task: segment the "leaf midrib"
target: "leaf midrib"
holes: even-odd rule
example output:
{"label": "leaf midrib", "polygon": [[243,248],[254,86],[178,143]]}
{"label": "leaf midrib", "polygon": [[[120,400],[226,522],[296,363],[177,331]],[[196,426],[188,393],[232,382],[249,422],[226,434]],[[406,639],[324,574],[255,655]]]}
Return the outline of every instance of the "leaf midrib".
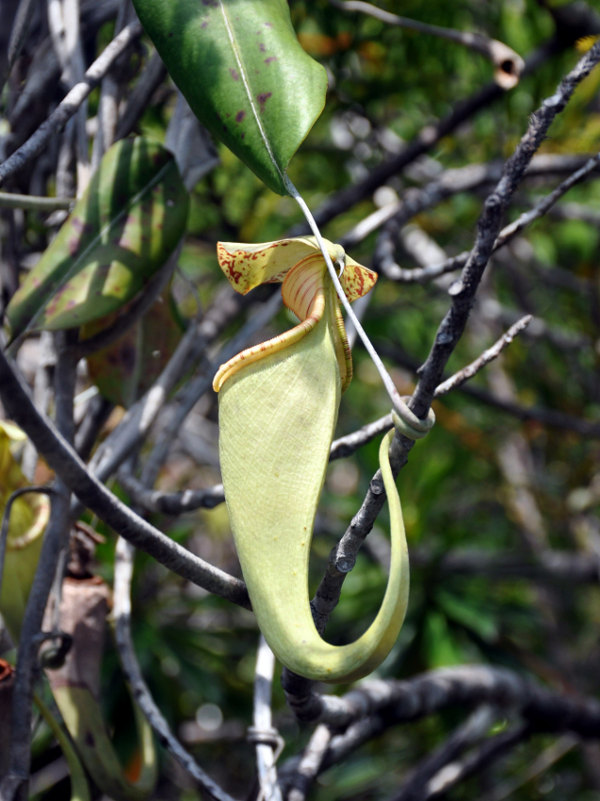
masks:
{"label": "leaf midrib", "polygon": [[219,0],[219,7],[221,11],[226,31],[235,59],[248,101],[261,139],[264,145],[270,160],[283,183],[285,179],[284,173],[281,169],[277,161],[259,116],[259,112],[255,101],[250,89],[250,83],[249,78],[241,58],[241,52],[228,14],[225,8],[224,0]]}

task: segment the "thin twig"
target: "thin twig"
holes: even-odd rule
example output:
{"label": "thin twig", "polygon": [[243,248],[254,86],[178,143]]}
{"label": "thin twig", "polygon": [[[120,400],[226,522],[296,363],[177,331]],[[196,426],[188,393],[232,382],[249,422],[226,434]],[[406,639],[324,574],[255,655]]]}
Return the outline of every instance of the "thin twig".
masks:
{"label": "thin twig", "polygon": [[342,696],[312,694],[303,707],[295,707],[300,720],[326,723],[332,726],[343,728],[354,722],[385,710],[389,725],[415,720],[453,706],[464,709],[474,705],[485,703],[498,706],[506,712],[512,710],[519,714],[539,731],[570,731],[584,738],[597,739],[600,735],[600,702],[593,697],[564,694],[547,689],[511,670],[485,665],[464,665],[433,670],[402,681],[367,679]]}
{"label": "thin twig", "polygon": [[532,209],[524,213],[516,220],[502,229],[494,244],[494,250],[496,250],[519,233],[527,226],[547,213],[552,206],[573,187],[600,168],[600,152],[589,159],[562,182],[551,192],[537,203]]}
{"label": "thin twig", "polygon": [[148,512],[167,515],[176,516],[203,508],[212,509],[225,501],[222,483],[209,488],[195,490],[189,489],[170,493],[157,490],[149,489],[127,470],[122,468],[117,473],[119,482],[123,488],[131,497],[133,502]]}
{"label": "thin twig", "polygon": [[[347,251],[361,242],[369,235],[383,226],[393,225],[396,230],[418,215],[458,193],[474,191],[495,183],[501,178],[503,163],[494,161],[487,164],[471,164],[464,167],[445,170],[440,176],[421,187],[410,187],[400,197],[387,203],[361,220],[340,238],[340,242]],[[533,158],[525,173],[526,178],[531,178],[578,172],[586,168],[585,175],[596,170],[587,167],[589,159],[584,156],[556,154],[542,154]],[[388,266],[382,259],[382,271],[389,270],[392,278],[400,268],[392,264]],[[404,270],[401,275],[412,272],[419,273],[415,270]],[[565,182],[572,180],[570,175]]]}
{"label": "thin twig", "polygon": [[532,319],[532,315],[525,315],[519,320],[489,348],[484,351],[478,358],[465,367],[460,370],[448,379],[437,386],[434,395],[437,398],[460,386],[475,375],[488,364],[499,356],[504,349],[510,344],[517,335],[527,328]]}
{"label": "thin twig", "polygon": [[33,4],[33,0],[21,0],[16,13],[8,45],[8,70],[10,71],[19,55],[27,35],[28,29],[32,18],[31,9]]}
{"label": "thin twig", "polygon": [[261,801],[283,801],[277,778],[276,761],[283,746],[283,740],[272,724],[271,701],[271,693],[275,662],[275,658],[264,637],[260,634],[255,672],[254,689],[253,724],[248,733],[249,740],[255,745],[258,778],[259,782]]}
{"label": "thin twig", "polygon": [[400,27],[452,41],[479,53],[491,61],[495,68],[494,76],[497,84],[504,90],[513,88],[518,82],[525,63],[517,53],[505,44],[479,33],[470,33],[429,24],[396,15],[361,0],[330,0],[331,4],[344,11],[357,11],[371,16],[389,25]]}
{"label": "thin twig", "polygon": [[592,552],[575,553],[544,548],[537,551],[534,556],[520,553],[484,550],[475,548],[462,548],[451,550],[442,554],[416,549],[411,554],[412,565],[432,570],[441,578],[452,576],[483,576],[487,579],[496,580],[512,580],[516,579],[539,582],[561,582],[575,586],[600,583],[600,557]]}
{"label": "thin twig", "polygon": [[26,195],[15,193],[0,192],[0,207],[7,208],[18,208],[35,211],[53,211],[59,209],[70,210],[75,202],[75,198],[40,197],[31,195]]}
{"label": "thin twig", "polygon": [[[571,431],[586,437],[596,438],[600,437],[600,422],[588,421],[560,411],[537,406],[525,406],[501,397],[479,386],[470,383],[459,387],[459,391],[485,404],[493,407],[523,421],[535,421],[541,425],[566,431]],[[394,360],[396,364],[412,371],[418,370],[418,364],[395,347],[391,348],[388,344],[378,341],[377,346],[380,352]]]}
{"label": "thin twig", "polygon": [[[546,771],[564,756],[579,745],[578,739],[572,735],[564,735],[542,751],[518,778],[506,780],[495,787],[493,791],[486,797],[484,801],[501,801],[512,796],[521,787]],[[489,755],[485,753],[481,761],[487,764]]]}
{"label": "thin twig", "polygon": [[498,733],[484,740],[462,759],[448,765],[432,778],[425,789],[422,801],[430,801],[445,797],[448,792],[469,777],[481,771],[489,769],[493,762],[503,757],[510,751],[528,739],[532,734],[532,728],[527,724],[518,724],[512,728]]}
{"label": "thin twig", "polygon": [[287,801],[305,801],[310,790],[321,770],[332,736],[332,731],[327,725],[319,724],[315,729],[293,773],[287,783],[290,789],[287,795]]}
{"label": "thin twig", "polygon": [[397,793],[393,795],[391,801],[426,801],[430,795],[430,783],[465,751],[482,740],[485,736],[498,715],[498,710],[488,705],[481,705],[443,741],[439,747],[431,751],[411,772]]}
{"label": "thin twig", "polygon": [[115,637],[122,668],[131,687],[133,696],[162,744],[185,771],[190,775],[203,791],[216,801],[234,801],[234,799],[212,780],[180,743],[171,730],[166,720],[157,706],[143,678],[133,645],[130,626],[131,616],[131,585],[133,573],[134,548],[126,541],[119,537],[116,548],[114,576],[114,616]]}
{"label": "thin twig", "polygon": [[[454,104],[452,111],[434,124],[425,126],[415,138],[404,146],[399,153],[383,163],[369,170],[364,178],[328,197],[314,215],[318,225],[322,226],[340,214],[367,198],[371,198],[374,191],[430,150],[442,139],[452,133],[461,125],[502,96],[504,91],[493,81],[463,101]],[[571,43],[567,37],[560,38],[555,37],[543,44],[526,59],[523,75],[530,74],[553,55],[569,47]],[[293,235],[306,234],[308,225],[304,223],[294,228]]]}
{"label": "thin twig", "polygon": [[72,88],[44,123],[40,125],[27,141],[0,165],[0,184],[24,167],[41,152],[51,137],[75,114],[92,90],[101,80],[118,57],[141,35],[142,30],[139,22],[135,21],[122,30],[103,51],[86,72],[84,80],[76,84]]}
{"label": "thin twig", "polygon": [[[500,231],[493,245],[493,252],[495,252],[512,240],[530,224],[544,215],[574,186],[600,169],[600,153],[590,158],[563,181],[551,192],[539,201],[528,211],[520,215],[518,219],[507,225]],[[411,269],[403,268],[386,258],[379,257],[375,266],[382,271],[389,280],[405,283],[425,283],[444,274],[463,268],[467,262],[470,254],[466,251],[441,262],[428,265],[424,267]],[[414,216],[413,212],[421,208],[410,205],[409,210],[410,217]],[[401,224],[406,214],[403,207],[398,207],[403,216],[396,224]],[[387,219],[398,217],[398,213],[394,216],[389,209]],[[437,203],[438,194],[434,193],[434,197]]]}

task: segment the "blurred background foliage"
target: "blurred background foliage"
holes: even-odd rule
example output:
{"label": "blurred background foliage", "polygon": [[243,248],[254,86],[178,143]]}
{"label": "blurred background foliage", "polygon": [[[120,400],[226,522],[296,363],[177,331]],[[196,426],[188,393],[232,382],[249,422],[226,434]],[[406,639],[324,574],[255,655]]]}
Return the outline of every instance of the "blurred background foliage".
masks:
{"label": "blurred background foliage", "polygon": [[[454,371],[480,355],[520,314],[533,313],[535,322],[501,357],[465,386],[436,401],[437,426],[414,450],[398,478],[412,555],[411,607],[401,637],[377,675],[402,678],[439,666],[481,662],[510,667],[554,688],[597,693],[600,591],[597,583],[529,571],[550,550],[596,558],[600,552],[600,441],[567,426],[550,424],[533,412],[526,420],[499,407],[498,399],[516,408],[553,410],[581,421],[599,421],[600,296],[598,278],[600,183],[593,178],[574,188],[562,203],[494,256],[466,333],[449,366]],[[391,26],[359,13],[346,13],[324,1],[290,3],[293,21],[304,48],[326,67],[331,85],[325,110],[290,166],[290,176],[313,209],[381,164],[492,80],[492,68],[484,59],[457,45]],[[159,708],[204,766],[233,794],[245,795],[253,769],[253,748],[243,739],[251,717],[252,685],[257,634],[252,615],[185,583],[140,553],[136,559],[133,623],[136,651]],[[184,318],[204,312],[224,283],[214,256],[216,240],[265,241],[280,238],[302,221],[293,200],[276,196],[230,153],[218,145],[219,164],[196,185],[174,288]],[[322,231],[337,242],[394,192],[401,197],[456,168],[497,162],[510,156],[532,114],[581,55],[574,41],[556,49],[515,87],[471,116],[423,157],[387,182],[387,197],[380,191],[339,214]],[[448,305],[447,282],[403,283],[381,278],[364,313],[364,326],[392,369],[400,391],[408,394]],[[462,716],[459,710],[391,729],[321,777],[314,799],[390,799],[411,766],[443,741]],[[452,799],[500,799],[506,781],[515,780],[511,799],[598,799],[600,780],[596,748],[568,749],[543,773],[528,775],[535,756],[553,747],[553,738],[538,737],[455,790]],[[481,32],[503,41],[526,58],[557,36],[557,22],[542,0],[382,2],[391,12],[447,27]],[[376,440],[330,466],[317,523],[311,585],[316,588],[330,550],[358,508],[378,461]],[[384,512],[368,540],[326,632],[335,643],[355,638],[373,618],[384,590],[387,523]],[[194,449],[178,438],[156,484],[164,491],[209,486],[219,481],[216,454],[216,401],[210,392],[192,414],[200,433]],[[597,153],[600,127],[600,71],[595,69],[554,124],[539,154],[578,156]],[[410,220],[450,257],[470,248],[489,181],[469,191],[453,193]],[[239,574],[223,505],[174,518],[154,515],[152,522],[208,560]],[[389,403],[369,360],[358,345],[354,351],[355,379],[342,401],[337,435],[346,434],[389,411]],[[165,79],[136,127],[163,142],[175,99],[172,85]],[[275,722],[288,743],[280,761],[297,752],[310,732],[295,722],[275,681]],[[524,182],[509,213],[513,220],[558,183],[562,175],[550,172]],[[18,253],[22,262],[42,248],[48,230],[39,213],[26,213]],[[106,699],[117,729],[125,725],[116,656],[108,654],[105,675]],[[166,759],[157,798],[193,799],[194,791]],[[107,541],[96,550],[101,575],[112,579],[114,536],[99,526]],[[38,772],[56,756],[42,725],[35,742]],[[373,266],[377,231],[351,249],[352,257]],[[146,39],[129,64],[132,86],[152,50]],[[481,567],[456,569],[447,558],[469,552]],[[403,268],[420,267],[397,239],[395,258]],[[51,788],[33,792],[40,799],[65,798],[65,780]],[[290,326],[290,315],[282,310],[270,324],[274,332]],[[110,21],[97,35],[98,50],[113,35]],[[244,315],[225,331],[224,341],[244,323]],[[507,558],[522,567],[501,571]],[[97,90],[90,101],[91,118],[97,105]]]}

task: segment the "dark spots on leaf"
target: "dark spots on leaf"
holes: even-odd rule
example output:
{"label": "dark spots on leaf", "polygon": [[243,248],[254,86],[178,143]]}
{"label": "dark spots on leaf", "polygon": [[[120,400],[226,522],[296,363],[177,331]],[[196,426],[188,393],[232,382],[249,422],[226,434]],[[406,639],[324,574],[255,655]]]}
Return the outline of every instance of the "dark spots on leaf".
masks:
{"label": "dark spots on leaf", "polygon": [[69,240],[68,244],[69,256],[74,257],[78,251],[80,243],[80,238],[73,238]]}
{"label": "dark spots on leaf", "polygon": [[264,43],[260,42],[259,44],[259,48],[262,53],[266,52],[266,47]]}
{"label": "dark spots on leaf", "polygon": [[264,27],[271,28],[273,27],[272,23],[268,22],[266,22],[262,24],[264,24]]}
{"label": "dark spots on leaf", "polygon": [[169,33],[168,31],[167,38],[171,38],[175,35],[174,34],[171,30]]}
{"label": "dark spots on leaf", "polygon": [[85,742],[88,747],[93,748],[95,747],[95,740],[91,731],[87,730],[85,734]]}
{"label": "dark spots on leaf", "polygon": [[240,136],[241,139],[244,139],[245,137],[245,132],[242,132]]}
{"label": "dark spots on leaf", "polygon": [[265,109],[266,101],[272,96],[272,92],[267,92],[265,93],[261,93],[257,95],[257,99],[260,106],[260,112],[263,113]]}
{"label": "dark spots on leaf", "polygon": [[238,81],[239,79],[239,74],[235,68],[229,68],[229,71],[231,76],[234,81]]}
{"label": "dark spots on leaf", "polygon": [[241,123],[245,117],[246,113],[244,110],[239,110],[241,111],[238,111],[235,117],[236,124],[237,123]]}
{"label": "dark spots on leaf", "polygon": [[208,22],[209,21],[205,20],[201,23],[201,29],[203,29],[207,27],[208,26]]}
{"label": "dark spots on leaf", "polygon": [[118,360],[123,367],[127,372],[131,372],[135,366],[136,360],[136,351],[134,346],[126,342],[120,349],[119,354],[119,358]]}
{"label": "dark spots on leaf", "polygon": [[276,56],[272,56],[265,59],[264,58],[264,62],[265,64],[269,64],[272,62],[277,61],[277,57]]}
{"label": "dark spots on leaf", "polygon": [[202,0],[202,4],[205,6],[215,8],[219,7],[218,6],[218,0]]}

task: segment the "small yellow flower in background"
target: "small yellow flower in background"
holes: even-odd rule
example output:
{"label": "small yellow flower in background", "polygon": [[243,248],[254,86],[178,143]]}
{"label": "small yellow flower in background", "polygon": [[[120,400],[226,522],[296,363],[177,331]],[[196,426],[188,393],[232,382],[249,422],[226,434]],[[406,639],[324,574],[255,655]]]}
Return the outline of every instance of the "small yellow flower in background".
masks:
{"label": "small yellow flower in background", "polygon": [[[263,283],[282,282],[282,295],[284,303],[301,321],[298,325],[286,332],[258,345],[246,349],[221,366],[214,379],[213,386],[217,393],[225,381],[244,366],[298,342],[322,319],[329,303],[335,320],[334,341],[343,392],[352,379],[352,363],[344,325],[337,297],[321,251],[314,237],[307,236],[257,244],[229,243],[218,242],[217,247],[218,263],[234,289],[243,295]],[[328,252],[333,262],[343,268],[340,280],[348,300],[352,302],[370,291],[377,279],[377,274],[363,266],[347,255],[341,246],[324,240]]]}

